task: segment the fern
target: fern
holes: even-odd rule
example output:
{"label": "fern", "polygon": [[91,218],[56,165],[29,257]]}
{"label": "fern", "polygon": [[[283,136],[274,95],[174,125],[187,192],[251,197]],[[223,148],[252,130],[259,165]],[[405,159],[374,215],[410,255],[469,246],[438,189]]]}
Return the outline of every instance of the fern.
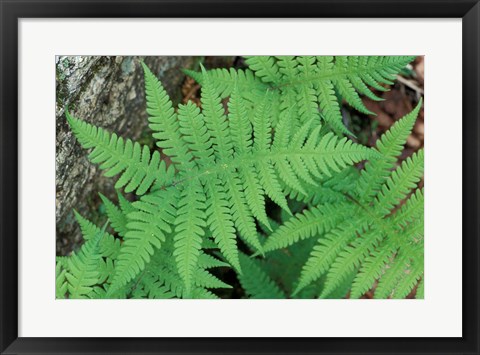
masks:
{"label": "fern", "polygon": [[66,278],[66,274],[67,272],[65,262],[60,259],[57,256],[56,265],[56,280],[55,284],[56,294],[56,299],[61,299],[65,298],[65,296],[68,290],[68,284]]}
{"label": "fern", "polygon": [[[84,240],[87,241],[95,239],[98,235],[102,235],[102,237],[98,244],[98,251],[102,257],[106,257],[116,259],[119,253],[121,247],[120,240],[105,231],[103,231],[92,223],[80,215],[78,212],[74,211],[75,216],[80,226],[83,236]],[[109,216],[114,215],[110,211]]]}
{"label": "fern", "polygon": [[110,134],[103,129],[94,126],[76,119],[70,115],[67,110],[66,114],[67,119],[72,129],[78,140],[85,149],[94,147],[88,158],[93,162],[101,164],[100,168],[106,170],[105,176],[110,177],[120,175],[114,188],[120,188],[125,186],[125,192],[131,192],[136,190],[136,193],[140,195],[146,192],[157,179],[162,179],[158,182],[160,183],[171,175],[172,169],[167,172],[165,161],[161,160],[158,151],[151,154],[147,147],[133,142],[129,139],[125,140],[115,134]]}
{"label": "fern", "polygon": [[[405,56],[343,56],[329,57],[325,56],[315,57],[293,57],[285,56],[281,57],[253,56],[246,59],[249,69],[242,71],[214,69],[209,72],[215,91],[224,98],[231,95],[236,85],[241,85],[244,97],[255,105],[263,98],[260,92],[270,90],[280,102],[281,110],[272,122],[277,123],[282,115],[289,115],[300,124],[312,119],[319,123],[320,117],[335,130],[342,133],[352,134],[343,123],[338,96],[342,97],[353,107],[362,113],[373,114],[365,107],[359,95],[364,95],[374,100],[381,100],[369,87],[382,91],[386,90],[382,85],[391,84],[395,77],[415,57]],[[190,71],[185,72],[203,85],[205,80],[203,74]]]}
{"label": "fern", "polygon": [[[401,165],[392,171],[396,158],[412,128],[421,103],[415,110],[397,122],[377,143],[377,148],[383,157],[369,161],[362,171],[357,186],[347,197],[357,206],[353,210],[351,204],[344,202],[324,205],[307,210],[288,221],[269,237],[265,246],[266,251],[282,248],[305,238],[318,238],[318,241],[303,269],[296,292],[326,274],[325,285],[321,296],[326,297],[340,286],[343,281],[349,278],[352,272],[357,273],[352,282],[351,298],[357,298],[373,287],[375,281],[379,279],[379,288],[383,297],[395,294],[405,297],[423,275],[423,249],[418,253],[411,253],[412,248],[423,240],[423,193],[421,189],[414,191],[423,175],[423,151],[421,150],[405,160]],[[398,266],[386,279],[384,288],[382,277],[389,264],[394,264],[398,258]],[[397,256],[405,254],[410,256],[402,260]],[[395,210],[401,202],[405,202],[402,208]],[[415,233],[411,230],[413,226],[419,230]]]}
{"label": "fern", "polygon": [[190,290],[186,289],[181,279],[173,254],[173,243],[168,243],[161,249],[156,251],[151,261],[145,269],[134,281],[134,289],[132,293],[132,298],[202,298],[213,299],[218,297],[208,289],[229,289],[231,286],[223,282],[209,272],[208,269],[227,266],[229,265],[201,251],[198,258],[199,262],[197,268],[192,276],[193,285]]}
{"label": "fern", "polygon": [[240,259],[244,272],[240,277],[240,283],[250,297],[250,298],[263,299],[272,299],[285,298],[285,295],[263,270],[257,264],[255,259],[251,259],[243,254],[241,254]]}
{"label": "fern", "polygon": [[173,215],[175,212],[170,201],[175,198],[173,195],[176,191],[158,190],[151,194],[147,195],[144,199],[133,204],[136,209],[128,215],[127,228],[129,229],[125,235],[124,242],[120,251],[118,263],[116,269],[112,289],[126,285],[132,279],[141,271],[150,260],[150,256],[154,253],[155,248],[159,248],[166,238],[166,234],[172,231],[171,224],[174,219]]}
{"label": "fern", "polygon": [[[125,173],[119,167],[113,171],[122,175],[115,186],[123,186],[125,181],[131,179],[125,190],[131,191],[140,184],[137,194],[144,193],[144,186],[155,183],[155,190],[133,203],[135,211],[128,214],[125,235],[111,289],[124,286],[144,269],[156,249],[160,249],[167,233],[175,232],[175,247],[173,253],[176,259],[179,273],[185,285],[186,295],[190,293],[203,238],[207,229],[211,232],[217,245],[230,264],[241,273],[235,235],[242,233],[247,241],[261,249],[253,229],[253,219],[267,223],[264,201],[266,195],[282,207],[288,209],[282,184],[300,193],[306,193],[302,183],[314,183],[314,176],[329,176],[356,162],[375,156],[374,152],[345,138],[341,139],[331,134],[320,137],[317,130],[311,130],[311,122],[305,123],[287,146],[274,146],[275,136],[283,132],[272,133],[269,111],[271,97],[266,93],[254,116],[253,125],[245,113],[238,109],[226,114],[207,72],[203,71],[204,85],[202,93],[202,113],[190,104],[180,106],[177,115],[170,108],[161,85],[145,66],[145,74],[148,111],[152,128],[158,132],[153,135],[165,154],[172,154],[171,159],[175,166],[175,173],[171,166],[167,168],[164,160],[157,161],[158,152],[142,154],[147,158],[142,159],[125,146],[147,152],[137,144],[127,143],[124,147],[122,138],[68,116],[68,120],[84,148],[96,147],[90,155],[94,163],[108,161],[107,167],[112,166],[111,159],[120,167],[130,166]],[[231,106],[238,99],[234,91]],[[232,123],[236,132],[232,138],[231,129]],[[232,201],[236,207],[230,208]],[[113,219],[118,226],[117,218]]]}
{"label": "fern", "polygon": [[[377,298],[405,298],[415,287],[417,297],[423,296],[423,190],[417,186],[423,177],[423,153],[422,149],[399,164],[398,160],[421,107],[421,103],[386,132],[372,150],[342,135],[352,135],[340,112],[343,99],[360,113],[371,114],[363,104],[362,95],[378,101],[375,91],[383,91],[413,57],[246,57],[247,69],[184,70],[202,85],[200,106],[188,102],[175,108],[161,83],[143,62],[148,120],[156,146],[153,150],[76,118],[67,111],[66,118],[79,143],[90,152],[89,159],[104,170],[107,177],[116,177],[118,204],[100,194],[110,229],[100,229],[75,211],[85,242],[76,254],[56,261],[56,298],[221,298],[239,292],[227,282],[230,268],[236,273],[244,298],[323,298],[360,297],[374,287]],[[126,199],[121,190],[135,195],[131,202]]]}
{"label": "fern", "polygon": [[[164,247],[155,253],[145,269],[129,283],[120,288],[115,286],[115,277],[121,264],[118,257],[118,253],[112,253],[112,250],[117,250],[121,239],[106,233],[106,223],[102,230],[75,212],[77,220],[80,226],[85,242],[78,252],[68,257],[57,257],[56,270],[56,298],[165,298],[187,297],[202,298],[218,298],[209,290],[221,288],[227,289],[232,287],[214,276],[208,270],[220,267],[228,267],[228,264],[202,251],[200,253],[197,268],[193,276],[194,285],[190,295],[180,279],[172,251],[173,239],[170,235]],[[114,204],[103,196],[103,200],[108,202],[110,206],[107,210],[107,216],[126,220],[125,211],[129,211],[128,202],[122,195],[118,194],[123,209]]]}
{"label": "fern", "polygon": [[[79,252],[72,255],[66,262],[66,270],[65,277],[68,282],[67,288],[70,298],[87,298],[93,292],[93,286],[97,284],[99,281],[100,276],[97,269],[99,261],[101,257],[99,245],[103,237],[105,229],[93,235],[91,239],[84,244]],[[59,288],[57,285],[57,294],[62,292],[64,289],[61,284]]]}

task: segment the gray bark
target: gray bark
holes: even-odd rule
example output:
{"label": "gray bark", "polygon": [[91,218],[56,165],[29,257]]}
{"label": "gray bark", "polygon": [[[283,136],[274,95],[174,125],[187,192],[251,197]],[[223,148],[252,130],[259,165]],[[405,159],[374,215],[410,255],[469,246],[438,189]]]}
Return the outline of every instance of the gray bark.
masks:
{"label": "gray bark", "polygon": [[[99,202],[98,191],[115,199],[112,179],[105,178],[96,166],[87,160],[87,153],[76,141],[65,119],[66,106],[74,116],[114,132],[121,136],[139,140],[149,136],[145,106],[143,71],[140,64],[141,57],[120,57],[62,56],[56,58],[56,89],[57,93],[56,104],[56,197],[57,255],[66,255],[81,242],[81,235],[72,213],[73,208],[96,223],[94,211],[98,208]],[[160,79],[173,100],[178,102],[181,96],[181,84],[184,78],[180,68],[192,68],[198,63],[199,57],[144,57],[145,62]],[[152,142],[144,139],[144,143],[152,145]]]}

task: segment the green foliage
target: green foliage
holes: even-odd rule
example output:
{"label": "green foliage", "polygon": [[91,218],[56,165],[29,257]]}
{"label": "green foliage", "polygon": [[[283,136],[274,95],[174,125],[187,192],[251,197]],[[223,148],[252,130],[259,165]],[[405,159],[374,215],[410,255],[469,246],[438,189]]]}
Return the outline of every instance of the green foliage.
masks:
{"label": "green foliage", "polygon": [[[382,91],[386,90],[383,85],[392,83],[396,75],[415,57],[407,56],[309,56],[293,57],[289,56],[277,57],[259,56],[246,58],[246,62],[249,68],[244,71],[217,69],[209,71],[214,90],[222,97],[227,97],[231,95],[237,84],[246,99],[253,103],[252,108],[262,97],[264,92],[268,90],[273,93],[272,101],[278,104],[274,110],[279,113],[273,121],[274,125],[283,117],[287,115],[292,121],[293,128],[312,119],[318,124],[321,118],[331,126],[336,132],[351,134],[343,122],[340,107],[339,96],[360,112],[371,114],[362,102],[359,94],[364,95],[374,100],[381,100],[369,87]],[[187,70],[185,72],[203,85],[205,80],[203,73],[197,73]]]}
{"label": "green foliage", "polygon": [[257,260],[250,258],[242,253],[240,257],[243,272],[239,277],[240,282],[246,293],[250,298],[259,299],[278,299],[285,298],[285,295],[275,283],[257,262]]}
{"label": "green foliage", "polygon": [[[76,218],[82,231],[83,237],[86,241],[81,247],[79,251],[67,257],[57,257],[56,270],[56,299],[91,298],[167,298],[188,297],[173,256],[173,239],[170,235],[161,250],[157,250],[146,267],[128,283],[121,287],[112,288],[116,281],[114,277],[121,268],[122,262],[117,251],[120,247],[121,239],[119,233],[114,236],[106,232],[107,223],[102,230],[75,212]],[[208,270],[220,267],[226,267],[230,265],[201,250],[193,279],[193,285],[190,297],[199,298],[219,298],[209,290],[221,288],[227,289],[232,287],[214,276]],[[119,194],[119,200],[122,201],[123,209],[113,203],[102,196],[103,201],[108,201],[110,206],[107,210],[107,215],[110,220],[113,216],[126,221],[127,217],[124,213],[128,210],[123,196]]]}
{"label": "green foliage", "polygon": [[[100,243],[104,235],[105,227],[104,229],[91,235],[89,240],[85,243],[79,252],[75,253],[65,261],[64,266],[66,270],[65,277],[67,281],[67,287],[68,293],[71,298],[87,298],[93,293],[93,286],[99,282],[100,275],[97,268],[101,258],[100,249]],[[62,284],[60,287],[57,287],[57,294],[62,292],[64,288]]]}
{"label": "green foliage", "polygon": [[287,221],[273,233],[269,237],[264,247],[266,251],[281,249],[307,238],[315,238],[317,242],[302,270],[296,292],[325,275],[324,287],[320,296],[325,297],[339,288],[344,281],[354,276],[350,283],[351,287],[350,298],[358,298],[373,287],[375,282],[379,281],[375,296],[381,298],[399,295],[404,298],[412,289],[423,274],[423,190],[416,187],[423,175],[423,149],[406,159],[395,170],[396,158],[412,128],[421,104],[420,102],[415,110],[397,122],[377,143],[377,148],[382,156],[367,163],[359,175],[357,187],[348,193],[343,201],[312,207],[303,211]]}
{"label": "green foliage", "polygon": [[243,298],[313,298],[360,297],[377,283],[376,297],[406,297],[421,279],[416,295],[423,295],[423,190],[416,187],[423,176],[423,151],[419,151],[397,166],[397,159],[417,117],[421,104],[411,113],[400,120],[378,141],[374,150],[341,135],[349,132],[341,117],[342,99],[361,112],[368,113],[359,95],[378,99],[370,88],[383,90],[413,57],[247,57],[248,70],[218,69],[186,72],[202,84],[200,108],[190,102],[175,109],[161,83],[144,64],[147,111],[157,148],[152,152],[147,148],[66,114],[69,123],[80,144],[86,149],[93,149],[88,157],[111,177],[117,177],[116,188],[135,193],[136,199],[130,203],[119,190],[118,205],[100,194],[113,233],[107,233],[76,213],[85,241],[77,254],[57,259],[56,282],[57,298],[216,298],[231,294],[232,269],[241,284]]}
{"label": "green foliage", "polygon": [[67,110],[66,114],[68,122],[81,145],[85,148],[94,148],[88,157],[92,162],[101,164],[100,168],[106,170],[105,176],[111,177],[117,175],[121,175],[114,188],[120,188],[125,186],[125,192],[131,192],[136,190],[137,195],[141,195],[145,193],[157,179],[161,179],[157,183],[161,183],[171,175],[172,169],[167,172],[165,161],[161,161],[159,152],[155,151],[152,155],[147,147],[133,142],[129,139],[125,140],[115,134],[110,134],[105,130],[76,119],[70,115]]}

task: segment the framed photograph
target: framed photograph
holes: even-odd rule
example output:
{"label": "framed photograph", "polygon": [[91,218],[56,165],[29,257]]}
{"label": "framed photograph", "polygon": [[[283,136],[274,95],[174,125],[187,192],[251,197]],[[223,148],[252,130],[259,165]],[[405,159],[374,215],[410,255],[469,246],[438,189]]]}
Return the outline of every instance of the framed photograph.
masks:
{"label": "framed photograph", "polygon": [[370,1],[177,1],[1,1],[1,117],[0,354],[101,353],[165,354],[169,353],[454,354],[480,354],[479,331],[478,155],[480,6],[476,0]]}

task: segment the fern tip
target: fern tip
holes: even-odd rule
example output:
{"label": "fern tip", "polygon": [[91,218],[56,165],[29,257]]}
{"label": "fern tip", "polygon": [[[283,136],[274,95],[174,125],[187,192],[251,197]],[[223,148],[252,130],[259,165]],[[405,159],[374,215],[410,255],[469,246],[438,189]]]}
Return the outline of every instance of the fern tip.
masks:
{"label": "fern tip", "polygon": [[292,293],[291,296],[293,298],[297,296],[299,292],[303,289],[303,285],[302,287],[299,286],[298,285]]}
{"label": "fern tip", "polygon": [[261,252],[258,250],[250,256],[251,259],[255,258],[261,255],[264,256],[265,256],[264,253],[265,252]]}
{"label": "fern tip", "polygon": [[78,222],[80,223],[81,220],[84,220],[84,217],[75,209],[73,209],[73,211],[75,218],[77,221]]}
{"label": "fern tip", "polygon": [[193,70],[186,68],[182,68],[180,69],[183,74],[187,76],[192,77],[191,74],[191,73],[195,72]]}
{"label": "fern tip", "polygon": [[76,120],[77,122],[77,119],[72,116],[69,111],[68,106],[68,104],[65,108],[65,114],[67,121],[71,127],[72,125]]}
{"label": "fern tip", "polygon": [[419,110],[423,104],[423,97],[420,97],[419,101],[418,102],[416,108],[415,106],[415,111],[418,107]]}
{"label": "fern tip", "polygon": [[105,203],[106,201],[110,201],[106,196],[99,192],[98,194],[102,201],[103,202]]}
{"label": "fern tip", "polygon": [[155,76],[151,70],[145,63],[146,62],[142,61],[140,63],[142,66],[144,73],[145,76]]}

